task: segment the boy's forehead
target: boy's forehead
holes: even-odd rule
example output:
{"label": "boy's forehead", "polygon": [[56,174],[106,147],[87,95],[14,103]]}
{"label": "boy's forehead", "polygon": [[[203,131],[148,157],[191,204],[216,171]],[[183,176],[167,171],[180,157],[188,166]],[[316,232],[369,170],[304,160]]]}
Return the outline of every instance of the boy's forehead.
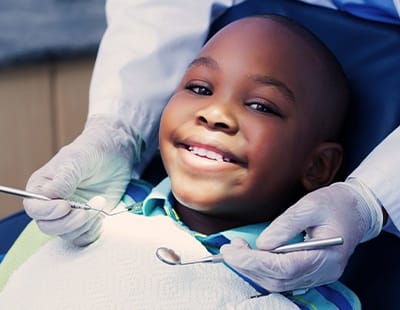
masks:
{"label": "boy's forehead", "polygon": [[302,39],[300,35],[292,30],[289,25],[264,16],[265,17],[259,16],[255,17],[249,17],[240,19],[229,24],[222,29],[208,41],[212,43],[228,39],[237,40],[236,44],[248,44],[264,42],[273,42],[277,44],[284,41],[287,45],[291,43],[296,44],[300,44],[299,39]]}
{"label": "boy's forehead", "polygon": [[255,16],[244,18],[233,22],[223,28],[212,37],[203,47],[197,57],[210,57],[228,63],[229,59],[235,63],[240,62],[245,63],[248,61],[258,62],[260,71],[262,68],[261,64],[267,64],[274,67],[280,74],[288,70],[299,67],[293,74],[300,73],[300,68],[307,67],[307,70],[312,71],[311,67],[320,66],[319,61],[314,62],[319,57],[311,44],[303,37],[302,33],[291,28],[295,27],[288,22],[273,19],[268,16]]}

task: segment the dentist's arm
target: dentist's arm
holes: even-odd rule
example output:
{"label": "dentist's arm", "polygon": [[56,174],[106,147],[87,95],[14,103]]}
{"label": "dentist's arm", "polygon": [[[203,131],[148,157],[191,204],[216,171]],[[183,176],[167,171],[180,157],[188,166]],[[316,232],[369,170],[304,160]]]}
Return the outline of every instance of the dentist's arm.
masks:
{"label": "dentist's arm", "polygon": [[[344,183],[337,183],[308,194],[279,217],[261,234],[257,241],[258,250],[249,249],[245,243],[239,240],[228,246],[224,246],[222,250],[226,262],[270,291],[284,291],[329,283],[335,281],[341,276],[351,254],[359,243],[368,240],[377,236],[382,228],[384,208],[389,216],[385,229],[399,236],[400,218],[400,180],[399,176],[400,172],[400,128],[398,128],[385,139],[360,165]],[[321,250],[296,252],[283,255],[270,253],[266,251],[281,245],[301,231],[306,231],[310,238],[325,238],[339,235],[344,238],[344,245]]]}
{"label": "dentist's arm", "polygon": [[358,180],[367,186],[374,195],[379,203],[383,208],[388,217],[386,223],[383,228],[384,230],[400,237],[400,190],[400,163],[399,159],[400,153],[400,127],[398,127],[379,145],[373,151],[348,178]]}

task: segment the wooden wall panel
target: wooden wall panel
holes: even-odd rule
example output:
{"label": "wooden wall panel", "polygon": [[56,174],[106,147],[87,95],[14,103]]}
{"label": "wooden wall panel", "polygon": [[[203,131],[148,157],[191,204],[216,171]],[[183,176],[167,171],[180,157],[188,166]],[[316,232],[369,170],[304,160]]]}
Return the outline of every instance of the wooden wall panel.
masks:
{"label": "wooden wall panel", "polygon": [[[24,189],[29,176],[44,164],[63,146],[71,142],[82,130],[87,116],[89,84],[94,64],[94,58],[88,59],[77,59],[61,62],[20,67],[16,68],[0,69],[0,184]],[[0,219],[22,209],[22,198],[0,194]]]}
{"label": "wooden wall panel", "polygon": [[[50,94],[49,65],[38,65],[34,66],[5,69],[0,70],[0,184],[20,188],[24,188],[27,180],[31,174],[51,157],[54,149],[53,145]],[[0,194],[0,218],[22,209],[21,198]]]}
{"label": "wooden wall panel", "polygon": [[94,60],[90,59],[82,59],[80,60],[69,61],[55,64],[54,77],[54,93],[56,137],[56,146],[58,149],[62,146],[72,142],[74,138],[80,134],[85,124],[88,108],[88,102],[89,86],[94,64]]}

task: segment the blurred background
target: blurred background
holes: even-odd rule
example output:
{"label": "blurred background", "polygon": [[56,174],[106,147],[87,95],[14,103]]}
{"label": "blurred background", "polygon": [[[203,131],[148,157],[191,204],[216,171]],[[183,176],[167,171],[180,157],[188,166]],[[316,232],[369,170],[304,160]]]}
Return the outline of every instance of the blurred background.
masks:
{"label": "blurred background", "polygon": [[[105,0],[0,0],[0,178],[0,185],[24,189],[29,176],[51,158],[62,146],[71,142],[83,129],[88,107],[88,93],[90,80],[99,43],[106,27],[105,16]],[[0,219],[16,212],[22,209],[22,198],[0,194]]]}

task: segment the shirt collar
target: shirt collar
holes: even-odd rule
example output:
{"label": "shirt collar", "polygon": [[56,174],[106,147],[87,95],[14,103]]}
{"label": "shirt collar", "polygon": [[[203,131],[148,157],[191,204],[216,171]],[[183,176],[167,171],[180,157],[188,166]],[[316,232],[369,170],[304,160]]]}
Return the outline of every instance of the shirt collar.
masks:
{"label": "shirt collar", "polygon": [[[205,235],[194,231],[190,231],[196,239],[198,239],[211,253],[218,253],[220,248],[223,244],[228,243],[235,238],[241,238],[247,241],[252,248],[256,247],[255,242],[260,233],[268,226],[269,222],[263,222],[265,223],[252,224],[231,229],[210,235]],[[173,199],[170,181],[170,179],[166,178],[155,187],[144,201],[142,209],[144,216],[167,215],[183,226],[187,227],[179,218],[179,217],[173,208]]]}
{"label": "shirt collar", "polygon": [[162,181],[155,187],[153,189],[143,202],[143,206],[142,209],[143,215],[148,216],[163,215],[167,215],[173,218],[174,220],[179,221],[179,217],[177,215],[173,210],[173,203],[170,179],[166,178]]}

